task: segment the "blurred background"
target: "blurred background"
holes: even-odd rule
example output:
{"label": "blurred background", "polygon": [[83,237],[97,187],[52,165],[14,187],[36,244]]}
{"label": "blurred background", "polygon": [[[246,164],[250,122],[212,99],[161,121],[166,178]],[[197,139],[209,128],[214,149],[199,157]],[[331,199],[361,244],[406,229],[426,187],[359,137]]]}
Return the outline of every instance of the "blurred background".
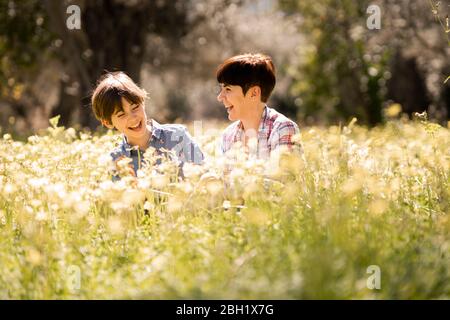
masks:
{"label": "blurred background", "polygon": [[[61,125],[94,129],[99,126],[90,108],[90,95],[99,77],[106,71],[123,70],[150,93],[147,108],[150,116],[161,122],[191,122],[195,120],[227,121],[225,109],[216,101],[217,87],[214,69],[226,58],[239,53],[260,52],[271,55],[277,68],[277,84],[269,104],[297,121],[301,126],[334,124],[358,117],[358,123],[373,126],[384,122],[387,116],[395,116],[401,111],[410,116],[415,112],[427,111],[429,118],[446,125],[450,114],[450,81],[443,83],[450,74],[449,54],[450,50],[448,18],[450,2],[429,0],[357,0],[207,0],[91,0],[81,1],[39,0],[0,0],[0,124],[2,131],[26,135],[47,127],[49,118],[59,114]],[[380,29],[369,30],[367,7],[374,4],[380,7]],[[77,26],[77,12],[71,5],[78,6],[80,20]]]}

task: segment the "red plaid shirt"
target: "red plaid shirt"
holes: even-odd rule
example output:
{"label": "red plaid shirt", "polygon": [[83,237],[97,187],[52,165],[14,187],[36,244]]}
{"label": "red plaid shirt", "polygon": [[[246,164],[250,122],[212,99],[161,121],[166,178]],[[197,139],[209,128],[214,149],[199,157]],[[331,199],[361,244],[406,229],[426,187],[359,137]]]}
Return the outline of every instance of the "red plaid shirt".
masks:
{"label": "red plaid shirt", "polygon": [[[272,152],[281,146],[286,146],[289,151],[297,150],[301,152],[301,147],[300,143],[293,141],[293,136],[299,134],[300,132],[297,124],[272,108],[265,106],[257,134],[256,146],[250,142],[247,145],[246,152],[260,159],[265,159],[269,157]],[[244,138],[245,132],[241,121],[236,121],[226,128],[222,136],[221,150],[224,155],[231,149],[237,146],[236,145],[239,141],[241,146],[244,142]],[[247,133],[247,137],[252,137],[251,133]],[[253,136],[256,138],[256,132]]]}

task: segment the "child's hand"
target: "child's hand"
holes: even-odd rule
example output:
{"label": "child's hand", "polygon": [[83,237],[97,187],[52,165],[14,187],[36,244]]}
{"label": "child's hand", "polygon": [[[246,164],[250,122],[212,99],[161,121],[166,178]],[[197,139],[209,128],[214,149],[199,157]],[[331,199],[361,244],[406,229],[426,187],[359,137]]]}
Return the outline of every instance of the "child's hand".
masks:
{"label": "child's hand", "polygon": [[125,175],[130,175],[134,177],[136,177],[132,163],[132,159],[123,155],[121,156],[115,160],[115,164],[120,176]]}

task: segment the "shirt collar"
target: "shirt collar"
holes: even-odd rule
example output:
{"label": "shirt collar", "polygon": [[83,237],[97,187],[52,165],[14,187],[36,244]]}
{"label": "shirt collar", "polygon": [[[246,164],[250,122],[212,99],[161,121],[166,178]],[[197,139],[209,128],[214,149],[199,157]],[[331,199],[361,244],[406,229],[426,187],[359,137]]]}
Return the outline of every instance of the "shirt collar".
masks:
{"label": "shirt collar", "polygon": [[266,124],[267,124],[267,120],[269,111],[267,105],[265,105],[263,111],[261,118],[260,125],[259,123],[258,133],[263,132],[264,132]]}
{"label": "shirt collar", "polygon": [[[147,126],[149,129],[151,133],[150,138],[147,143],[147,146],[150,146],[151,140],[152,142],[153,138],[157,139],[161,138],[162,131],[162,127],[159,123],[152,119],[148,121]],[[131,150],[136,150],[139,148],[136,146],[131,146],[128,142],[128,141],[127,137],[123,134],[122,135],[122,150],[125,154],[127,157],[131,157]]]}

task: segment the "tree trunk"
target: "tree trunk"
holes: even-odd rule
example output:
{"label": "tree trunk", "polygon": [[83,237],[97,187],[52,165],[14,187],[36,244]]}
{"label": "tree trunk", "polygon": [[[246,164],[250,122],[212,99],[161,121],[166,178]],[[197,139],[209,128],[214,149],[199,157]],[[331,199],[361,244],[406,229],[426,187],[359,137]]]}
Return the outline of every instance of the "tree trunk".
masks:
{"label": "tree trunk", "polygon": [[402,111],[410,115],[414,112],[421,112],[428,109],[430,102],[424,78],[417,66],[415,58],[406,58],[401,55],[401,53],[397,52],[392,62],[392,67],[390,68],[392,76],[387,83],[387,98],[392,100],[402,105]]}
{"label": "tree trunk", "polygon": [[[81,10],[81,30],[69,30],[66,25],[66,20],[69,16],[62,2],[58,0],[46,0],[46,6],[52,28],[62,40],[62,59],[66,68],[66,76],[62,79],[59,103],[52,115],[61,114],[60,123],[66,125],[77,122],[82,126],[95,129],[98,124],[90,107],[90,96],[98,78],[106,71],[115,71],[120,70],[126,72],[134,81],[139,82],[145,44],[145,37],[148,31],[146,25],[148,24],[150,1],[141,1],[132,6],[108,0],[80,3]],[[74,119],[75,114],[79,115],[78,119]]]}

